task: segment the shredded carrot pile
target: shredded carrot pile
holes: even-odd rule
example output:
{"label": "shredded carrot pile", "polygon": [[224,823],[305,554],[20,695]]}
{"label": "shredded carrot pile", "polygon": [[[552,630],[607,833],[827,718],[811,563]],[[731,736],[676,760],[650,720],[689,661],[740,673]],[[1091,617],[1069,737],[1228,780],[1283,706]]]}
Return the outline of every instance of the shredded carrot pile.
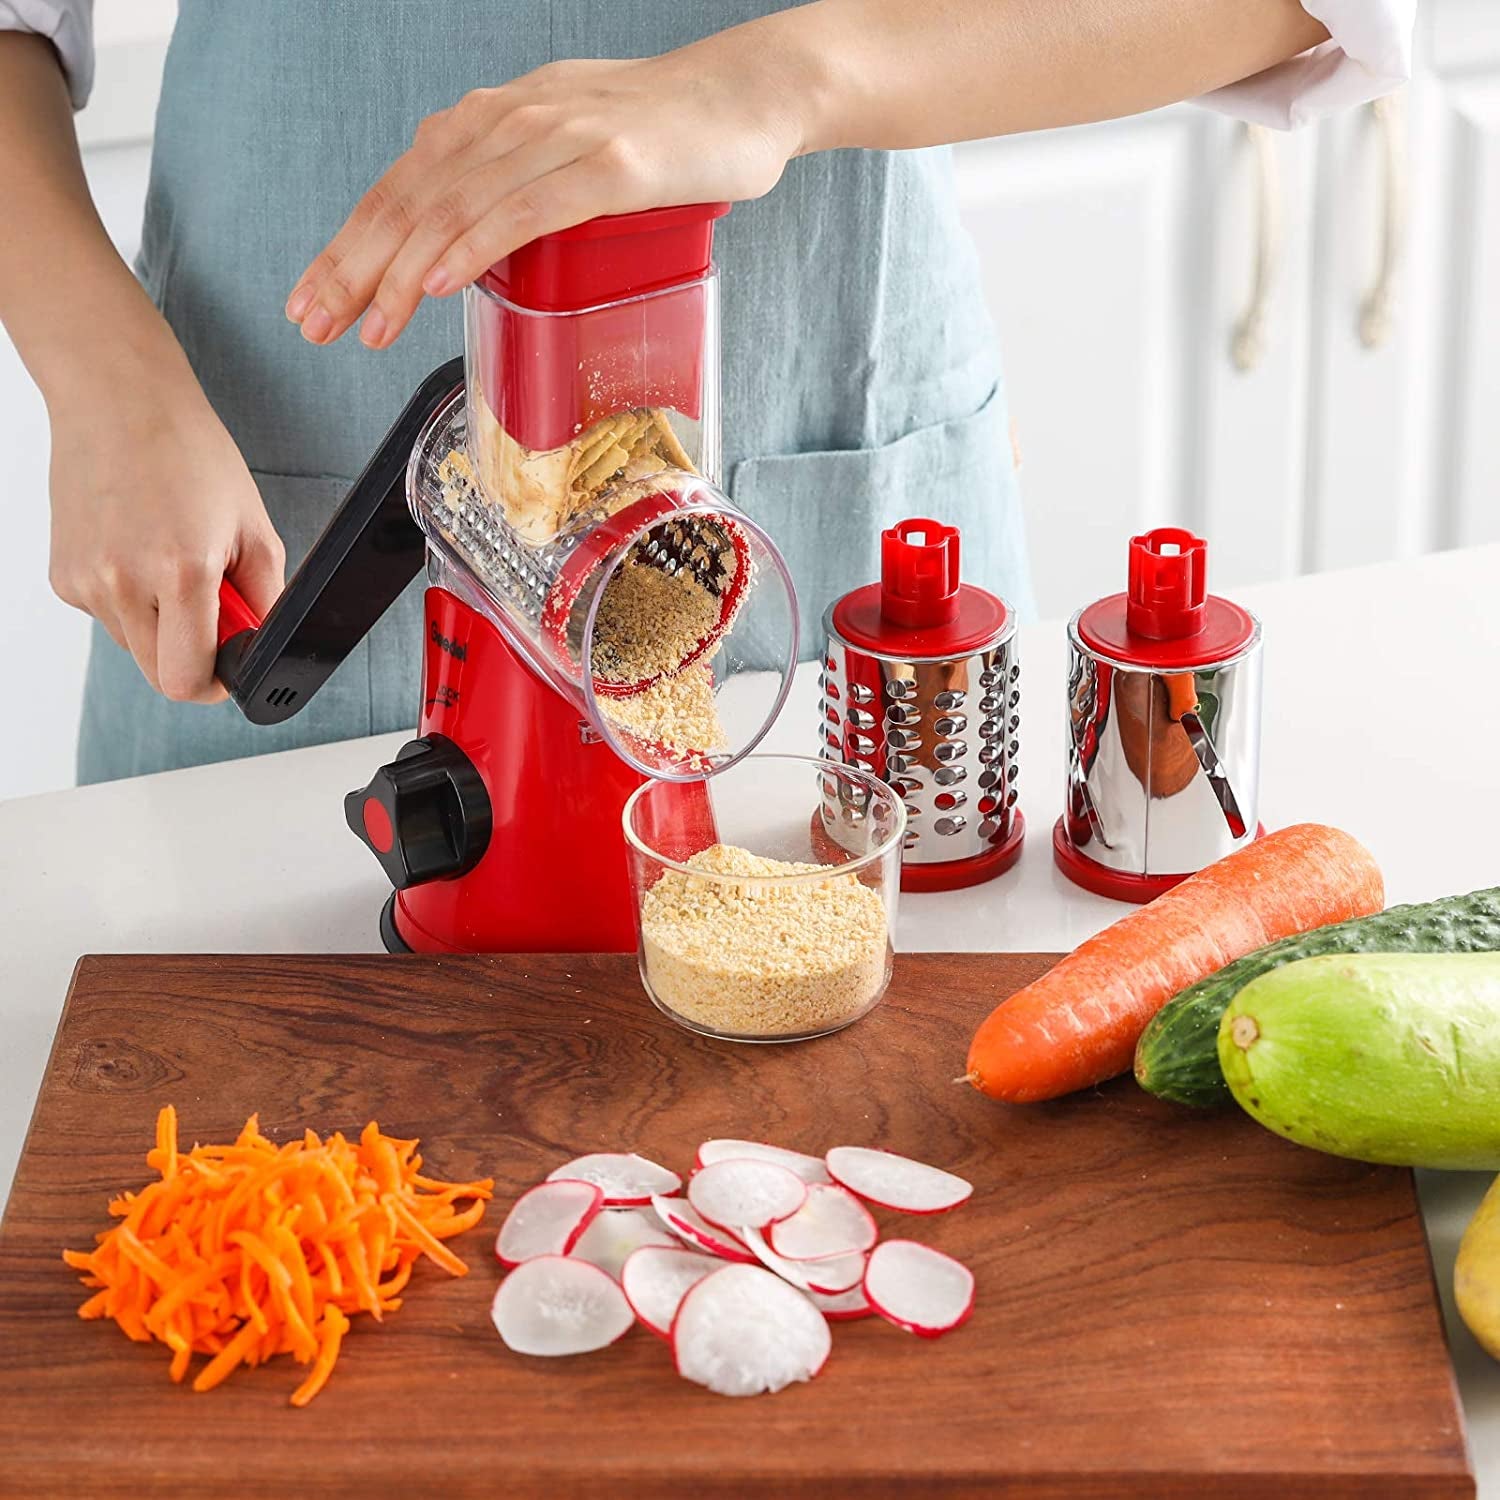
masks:
{"label": "shredded carrot pile", "polygon": [[169,1105],[158,1114],[155,1145],[145,1160],[160,1178],[109,1203],[109,1212],[121,1221],[97,1235],[94,1251],[62,1253],[93,1293],[78,1309],[82,1319],[112,1318],[133,1341],[159,1341],[173,1350],[169,1373],[176,1383],[186,1379],[194,1352],[209,1356],[191,1383],[195,1391],[211,1390],[241,1364],[253,1366],[284,1352],[311,1369],[289,1400],[302,1407],[322,1388],[335,1364],[351,1313],[368,1312],[376,1321],[399,1308],[416,1260],[425,1255],[454,1276],[467,1274],[467,1265],[442,1243],[478,1223],[492,1194],[492,1180],[450,1184],[421,1176],[417,1141],[386,1137],[372,1120],[353,1144],[337,1132],[324,1141],[311,1131],[279,1148],[261,1134],[253,1114],[233,1144],[178,1147],[176,1110]]}

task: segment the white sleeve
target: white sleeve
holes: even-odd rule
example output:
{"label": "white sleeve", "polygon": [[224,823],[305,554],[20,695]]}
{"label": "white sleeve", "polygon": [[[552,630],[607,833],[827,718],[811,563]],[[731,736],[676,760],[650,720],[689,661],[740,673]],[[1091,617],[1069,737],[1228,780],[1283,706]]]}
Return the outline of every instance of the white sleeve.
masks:
{"label": "white sleeve", "polygon": [[1200,97],[1195,102],[1251,122],[1287,130],[1343,109],[1363,104],[1393,91],[1410,78],[1416,0],[1301,0],[1304,9],[1328,28],[1330,40],[1268,70]]}
{"label": "white sleeve", "polygon": [[0,31],[20,31],[38,34],[50,40],[63,65],[74,110],[83,108],[90,94],[94,77],[94,55],[92,16],[93,0],[0,0]]}

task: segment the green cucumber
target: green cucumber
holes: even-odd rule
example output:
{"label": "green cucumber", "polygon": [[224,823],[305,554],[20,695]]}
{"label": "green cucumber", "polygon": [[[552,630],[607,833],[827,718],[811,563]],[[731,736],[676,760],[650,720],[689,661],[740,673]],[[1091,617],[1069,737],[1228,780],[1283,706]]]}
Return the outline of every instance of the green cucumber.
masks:
{"label": "green cucumber", "polygon": [[1217,1050],[1220,1019],[1230,1002],[1248,982],[1285,964],[1308,957],[1334,953],[1424,953],[1500,951],[1500,886],[1422,904],[1397,906],[1371,916],[1349,920],[1285,938],[1247,954],[1179,993],[1148,1024],[1137,1045],[1134,1068],[1137,1081],[1149,1092],[1171,1101],[1202,1108],[1228,1106],[1231,1096],[1220,1067]]}
{"label": "green cucumber", "polygon": [[1304,1146],[1360,1161],[1451,1169],[1500,1170],[1500,953],[1331,955],[1300,960],[1259,977],[1243,988],[1223,1014],[1218,1042],[1221,1066],[1235,1100],[1262,1125]]}

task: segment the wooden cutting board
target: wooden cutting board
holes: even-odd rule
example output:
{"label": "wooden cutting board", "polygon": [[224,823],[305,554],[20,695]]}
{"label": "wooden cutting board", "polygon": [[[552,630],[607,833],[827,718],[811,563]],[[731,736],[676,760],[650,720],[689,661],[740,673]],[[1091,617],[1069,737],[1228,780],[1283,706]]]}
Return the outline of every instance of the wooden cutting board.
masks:
{"label": "wooden cutting board", "polygon": [[[1198,1496],[1470,1496],[1474,1488],[1411,1174],[1338,1161],[1283,1143],[1237,1112],[1202,1117],[1153,1101],[1127,1080],[1054,1105],[1007,1109],[956,1083],[972,1029],[989,1005],[1047,968],[1047,955],[904,955],[886,1005],[842,1035],[792,1047],[738,1047],[688,1035],[649,1006],[628,958],[86,957],[79,963],[0,1235],[0,1494],[19,1496],[609,1496]],[[945,1217],[885,1221],[964,1259],[978,1274],[978,1306],[968,1326],[935,1343],[873,1320],[835,1326],[833,1358],[816,1382],[752,1401],[718,1398],[675,1377],[665,1345],[641,1328],[600,1354],[549,1362],[512,1356],[491,1329],[492,1235],[515,1194],[575,1152],[625,1146],[685,1170],[698,1140],[715,1135],[762,1137],[815,1152],[837,1143],[878,1144],[939,1163],[975,1181],[972,1203]],[[455,1244],[474,1269],[462,1281],[421,1269],[401,1311],[379,1328],[359,1318],[329,1387],[304,1411],[286,1405],[298,1368],[282,1359],[199,1397],[168,1382],[166,1352],[74,1315],[82,1294],[57,1252],[90,1244],[112,1193],[141,1182],[157,1108],[175,1103],[185,1139],[226,1139],[254,1109],[271,1136],[379,1123],[396,1136],[419,1135],[432,1171],[455,1178],[494,1174],[498,1198],[488,1222]]]}

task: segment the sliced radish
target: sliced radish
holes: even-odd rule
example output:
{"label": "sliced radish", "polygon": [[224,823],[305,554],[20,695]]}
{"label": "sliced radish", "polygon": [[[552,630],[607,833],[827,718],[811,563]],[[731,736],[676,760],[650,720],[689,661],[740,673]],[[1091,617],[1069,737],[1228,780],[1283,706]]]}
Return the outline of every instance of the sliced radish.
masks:
{"label": "sliced radish", "polygon": [[521,1196],[512,1207],[497,1235],[495,1253],[502,1264],[512,1267],[542,1255],[567,1255],[603,1204],[603,1193],[595,1184],[577,1180],[554,1180],[537,1185]]}
{"label": "sliced radish", "polygon": [[746,1229],[745,1242],[763,1266],[801,1290],[820,1295],[834,1295],[858,1287],[862,1282],[867,1258],[864,1253],[814,1262],[792,1261],[777,1254],[760,1231]]}
{"label": "sliced radish", "polygon": [[808,1267],[787,1260],[779,1255],[770,1247],[761,1231],[747,1228],[742,1231],[745,1242],[761,1265],[801,1291],[810,1291],[807,1275]]}
{"label": "sliced radish", "polygon": [[698,1253],[684,1248],[649,1245],[637,1249],[625,1260],[620,1279],[622,1288],[634,1313],[646,1327],[664,1339],[669,1339],[672,1323],[679,1305],[689,1289],[710,1274],[723,1267],[724,1262],[716,1256]]}
{"label": "sliced radish", "polygon": [[806,1296],[762,1268],[745,1265],[728,1265],[714,1272],[687,1291],[672,1327],[674,1358],[680,1375],[722,1395],[742,1396],[779,1391],[791,1383],[810,1380],[823,1367],[832,1346],[827,1320]]}
{"label": "sliced radish", "polygon": [[879,1236],[877,1225],[868,1211],[852,1193],[836,1185],[809,1185],[803,1204],[795,1213],[774,1223],[767,1232],[768,1240],[776,1253],[788,1259],[803,1261],[820,1260],[865,1252],[874,1246]]}
{"label": "sliced radish", "polygon": [[652,1199],[653,1210],[668,1229],[693,1248],[724,1259],[753,1263],[754,1257],[742,1240],[728,1230],[711,1224],[698,1213],[686,1199],[658,1195]]}
{"label": "sliced radish", "polygon": [[740,1159],[757,1159],[770,1161],[786,1168],[810,1184],[830,1182],[831,1178],[822,1158],[765,1143],[731,1138],[717,1138],[706,1141],[698,1148],[696,1165],[700,1168],[725,1160]]}
{"label": "sliced radish", "polygon": [[836,1295],[858,1287],[862,1282],[868,1256],[861,1253],[815,1261],[792,1262],[803,1275],[808,1290],[819,1295]]}
{"label": "sliced radish", "polygon": [[885,1240],[870,1255],[862,1285],[865,1294],[874,1310],[895,1325],[923,1337],[934,1337],[960,1326],[971,1313],[974,1301],[974,1277],[967,1267],[947,1255],[915,1241]]}
{"label": "sliced radish", "polygon": [[650,1210],[633,1208],[629,1209],[605,1209],[588,1224],[570,1252],[570,1256],[598,1267],[613,1278],[618,1279],[627,1258],[636,1250],[646,1246],[677,1249],[680,1243],[674,1236],[666,1232]]}
{"label": "sliced radish", "polygon": [[741,1232],[741,1226],[760,1228],[797,1212],[807,1196],[807,1184],[785,1167],[767,1161],[751,1159],[728,1159],[702,1168],[689,1182],[687,1194],[691,1206],[710,1223]]}
{"label": "sliced radish", "polygon": [[810,1291],[808,1295],[813,1303],[823,1314],[828,1321],[850,1321],[872,1316],[874,1310],[861,1287],[857,1287],[834,1294],[822,1294]]}
{"label": "sliced radish", "polygon": [[492,1302],[492,1320],[505,1345],[517,1353],[540,1356],[562,1356],[595,1351],[621,1338],[634,1322],[634,1314],[618,1284],[598,1268],[578,1259],[547,1255],[526,1261],[507,1275]]}
{"label": "sliced radish", "polygon": [[602,1190],[606,1206],[631,1206],[648,1204],[653,1195],[676,1193],[683,1183],[677,1174],[634,1153],[592,1153],[577,1158],[552,1171],[546,1180],[573,1179],[594,1183]]}
{"label": "sliced radish", "polygon": [[946,1211],[966,1201],[972,1193],[972,1184],[956,1175],[897,1154],[870,1148],[845,1146],[832,1149],[825,1158],[828,1170],[836,1182],[867,1201],[895,1210],[922,1214]]}

